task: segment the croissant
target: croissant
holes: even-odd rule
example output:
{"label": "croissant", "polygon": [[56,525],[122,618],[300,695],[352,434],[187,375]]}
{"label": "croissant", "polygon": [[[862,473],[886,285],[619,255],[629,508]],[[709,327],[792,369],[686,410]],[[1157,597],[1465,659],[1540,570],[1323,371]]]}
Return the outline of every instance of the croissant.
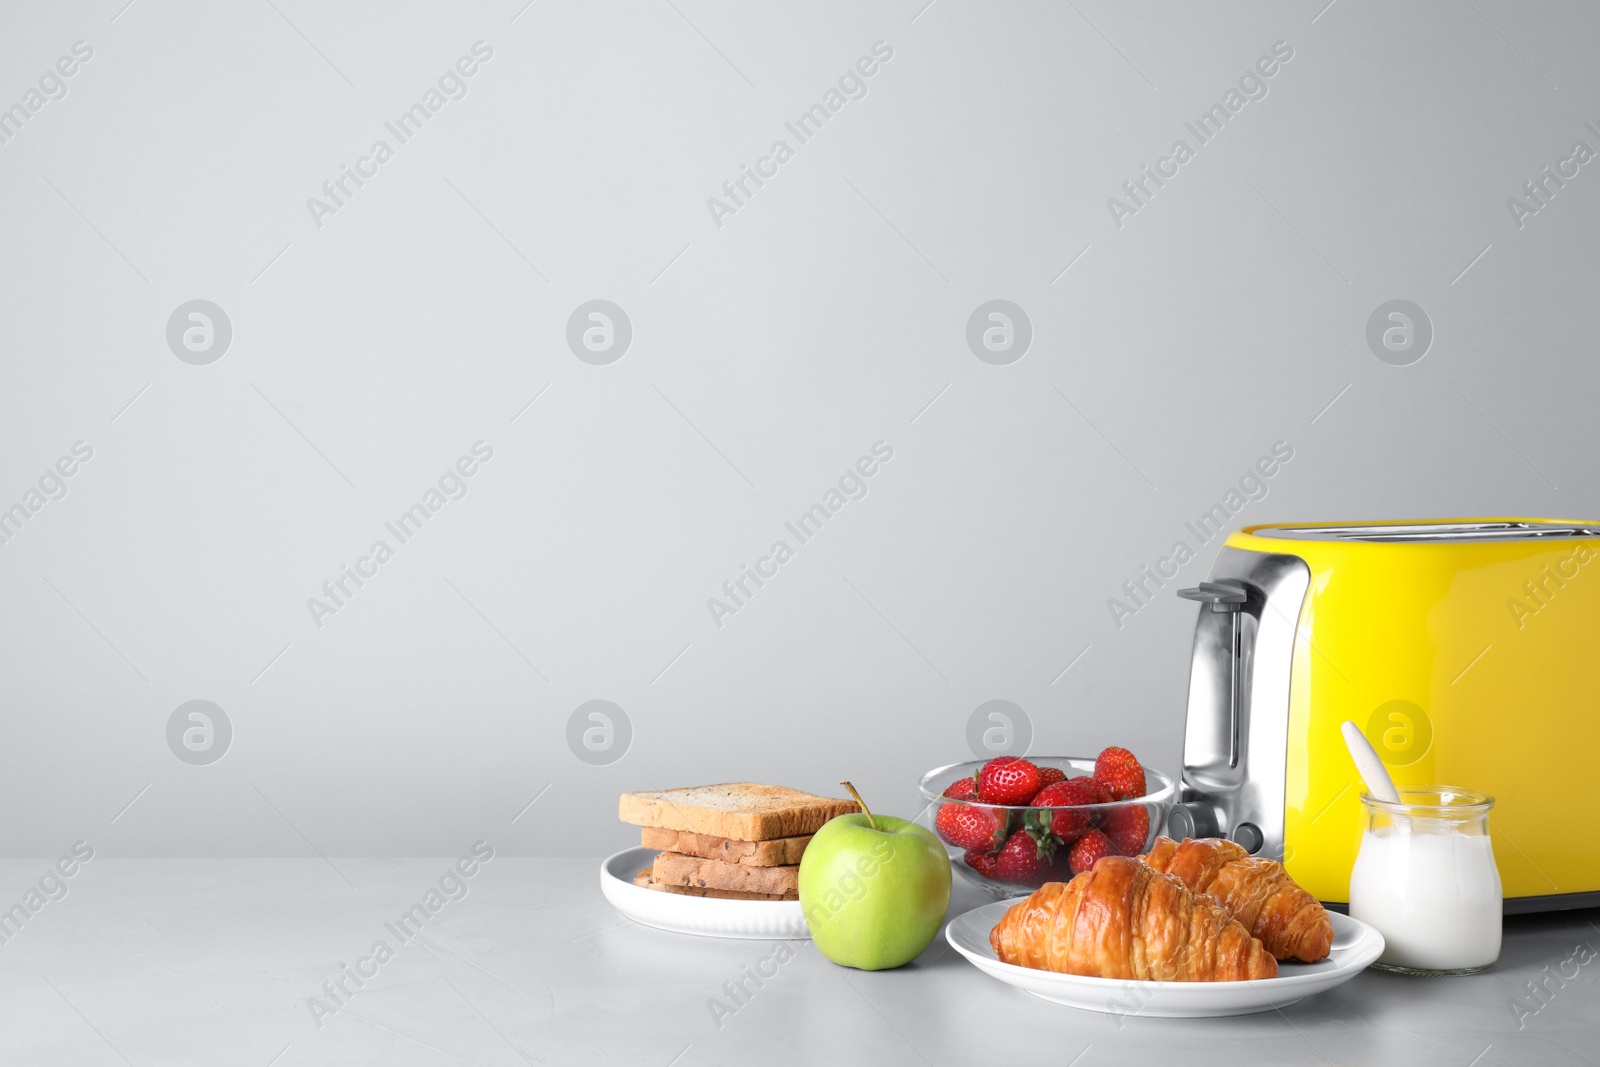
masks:
{"label": "croissant", "polygon": [[1199,982],[1275,978],[1277,962],[1249,932],[1216,904],[1134,858],[1105,857],[1067,883],[1050,882],[1008,910],[990,933],[990,943],[1002,962],[1068,974],[1119,979]]}
{"label": "croissant", "polygon": [[1212,898],[1261,941],[1276,959],[1315,962],[1328,957],[1333,937],[1332,924],[1324,907],[1309,893],[1299,886],[1278,861],[1252,856],[1235,842],[1215,838],[1185,839],[1181,844],[1160,836],[1142,861],[1153,868],[1174,876],[1191,889]]}

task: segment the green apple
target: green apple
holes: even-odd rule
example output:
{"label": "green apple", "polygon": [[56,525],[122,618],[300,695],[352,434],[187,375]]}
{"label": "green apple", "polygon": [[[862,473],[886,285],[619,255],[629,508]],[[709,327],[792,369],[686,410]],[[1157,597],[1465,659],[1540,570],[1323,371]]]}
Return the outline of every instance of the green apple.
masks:
{"label": "green apple", "polygon": [[[951,871],[947,851],[931,831],[909,821],[888,816],[873,816],[862,803],[862,812],[835,817],[817,831],[803,853],[798,874],[798,897],[815,945],[831,962],[864,970],[879,970],[903,966],[922,953],[938,933],[947,912],[951,890]],[[848,783],[843,783],[860,804],[860,797]]]}

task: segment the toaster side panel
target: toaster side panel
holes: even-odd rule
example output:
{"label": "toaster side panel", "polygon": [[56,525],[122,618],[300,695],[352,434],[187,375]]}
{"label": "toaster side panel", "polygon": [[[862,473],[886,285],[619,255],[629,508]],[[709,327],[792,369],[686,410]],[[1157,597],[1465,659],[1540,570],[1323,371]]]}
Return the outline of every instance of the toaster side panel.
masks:
{"label": "toaster side panel", "polygon": [[1284,864],[1293,878],[1321,901],[1347,903],[1349,878],[1361,836],[1359,792],[1354,783],[1355,771],[1345,749],[1339,726],[1349,714],[1349,694],[1339,690],[1349,685],[1327,652],[1319,632],[1320,619],[1338,610],[1339,587],[1328,593],[1333,576],[1331,570],[1313,565],[1311,586],[1302,608],[1293,655],[1286,748]]}
{"label": "toaster side panel", "polygon": [[[1360,724],[1400,786],[1453,785],[1486,791],[1498,799],[1489,825],[1507,899],[1563,896],[1600,890],[1600,849],[1588,838],[1581,815],[1589,808],[1589,768],[1600,749],[1600,538],[1480,543],[1401,544],[1295,543],[1312,572],[1293,655],[1285,776],[1285,862],[1295,879],[1326,902],[1344,902],[1363,823],[1359,784],[1338,728],[1347,719]],[[1239,539],[1283,552],[1285,543],[1245,536]]]}

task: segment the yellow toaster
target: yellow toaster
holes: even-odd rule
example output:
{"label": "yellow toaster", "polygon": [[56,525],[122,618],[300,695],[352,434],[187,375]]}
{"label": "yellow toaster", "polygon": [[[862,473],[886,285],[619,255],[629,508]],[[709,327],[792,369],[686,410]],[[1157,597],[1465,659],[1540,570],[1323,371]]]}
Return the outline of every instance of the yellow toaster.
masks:
{"label": "yellow toaster", "polygon": [[1497,799],[1488,821],[1508,913],[1600,905],[1600,844],[1588,819],[1600,754],[1600,524],[1548,519],[1496,518],[1251,526],[1230,534],[1206,582],[1179,595],[1199,603],[1187,706],[1182,794],[1168,825],[1174,835],[1231,837],[1255,853],[1281,858],[1296,881],[1326,903],[1344,904],[1362,829],[1361,787],[1339,729],[1346,719],[1360,724],[1400,787],[1441,783],[1487,792]]}

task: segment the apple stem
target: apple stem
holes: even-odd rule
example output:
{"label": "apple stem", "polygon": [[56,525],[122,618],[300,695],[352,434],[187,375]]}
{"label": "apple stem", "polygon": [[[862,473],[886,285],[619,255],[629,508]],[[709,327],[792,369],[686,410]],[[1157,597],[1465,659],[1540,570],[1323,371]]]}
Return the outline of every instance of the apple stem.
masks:
{"label": "apple stem", "polygon": [[867,818],[872,829],[877,830],[878,828],[872,814],[853,785],[848,781],[841,781],[840,784],[845,787],[851,796],[860,807]]}

